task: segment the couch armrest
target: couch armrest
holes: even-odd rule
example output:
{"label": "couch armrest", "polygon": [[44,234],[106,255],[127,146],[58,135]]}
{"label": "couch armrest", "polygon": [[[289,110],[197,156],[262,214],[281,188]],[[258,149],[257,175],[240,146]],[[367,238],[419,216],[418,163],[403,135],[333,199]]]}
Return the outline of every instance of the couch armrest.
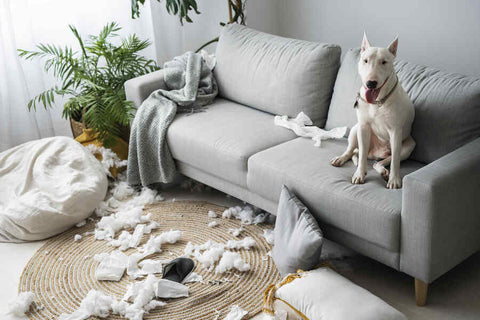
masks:
{"label": "couch armrest", "polygon": [[480,138],[465,145],[420,169],[404,177],[401,223],[401,246],[400,269],[416,278],[428,283],[434,280],[480,249]]}
{"label": "couch armrest", "polygon": [[126,96],[127,100],[133,101],[137,109],[145,99],[154,91],[158,89],[167,89],[164,81],[164,77],[163,70],[159,70],[154,72],[141,76],[131,79],[125,82],[125,88]]}

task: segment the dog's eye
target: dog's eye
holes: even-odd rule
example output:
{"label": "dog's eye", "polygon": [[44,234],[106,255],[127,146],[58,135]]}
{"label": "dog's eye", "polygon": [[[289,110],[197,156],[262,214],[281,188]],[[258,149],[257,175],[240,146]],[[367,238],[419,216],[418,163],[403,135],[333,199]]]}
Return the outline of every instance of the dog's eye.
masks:
{"label": "dog's eye", "polygon": [[362,60],[365,62],[363,63],[368,63],[368,60],[366,59]]}
{"label": "dog's eye", "polygon": [[382,62],[382,65],[385,65],[386,63],[386,61],[384,59]]}

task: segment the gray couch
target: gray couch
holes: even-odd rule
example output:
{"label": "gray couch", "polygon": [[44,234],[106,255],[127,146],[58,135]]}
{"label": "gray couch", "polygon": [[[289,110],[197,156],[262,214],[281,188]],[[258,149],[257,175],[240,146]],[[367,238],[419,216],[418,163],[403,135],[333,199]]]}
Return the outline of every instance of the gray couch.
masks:
{"label": "gray couch", "polygon": [[[480,79],[452,74],[402,61],[395,62],[399,78],[415,105],[416,116],[412,131],[417,147],[409,160],[402,162],[403,190],[388,190],[384,181],[373,169],[369,169],[365,185],[354,185],[350,183],[354,168],[351,162],[340,168],[332,167],[328,161],[345,150],[347,139],[325,141],[320,148],[314,147],[311,140],[296,137],[290,130],[274,126],[274,114],[295,116],[302,110],[319,126],[329,129],[339,126],[351,126],[357,121],[353,105],[360,82],[356,69],[359,49],[348,50],[340,67],[340,47],[272,36],[236,25],[223,28],[216,51],[217,65],[214,72],[218,83],[220,95],[207,111],[190,115],[178,114],[168,131],[168,142],[179,172],[275,214],[282,185],[287,185],[307,205],[318,220],[327,237],[415,278],[418,305],[425,304],[427,285],[480,249],[480,86]],[[164,87],[162,70],[126,82],[126,96],[138,106],[153,90]]]}

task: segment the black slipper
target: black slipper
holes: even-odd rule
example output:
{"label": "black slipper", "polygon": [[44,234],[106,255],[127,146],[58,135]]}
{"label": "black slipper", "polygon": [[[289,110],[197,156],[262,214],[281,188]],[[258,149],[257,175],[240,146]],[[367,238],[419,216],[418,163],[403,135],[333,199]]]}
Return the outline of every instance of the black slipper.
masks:
{"label": "black slipper", "polygon": [[193,260],[189,258],[180,257],[173,260],[166,265],[163,270],[163,278],[168,280],[180,283],[194,270],[195,264]]}

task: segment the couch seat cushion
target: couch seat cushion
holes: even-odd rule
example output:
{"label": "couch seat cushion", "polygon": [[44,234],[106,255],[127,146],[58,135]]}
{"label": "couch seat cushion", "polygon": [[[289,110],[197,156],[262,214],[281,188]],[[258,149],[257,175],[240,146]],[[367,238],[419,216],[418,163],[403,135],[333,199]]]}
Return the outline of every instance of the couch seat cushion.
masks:
{"label": "couch seat cushion", "polygon": [[[317,219],[321,228],[323,224],[328,224],[345,231],[390,250],[398,251],[399,247],[400,218],[402,198],[402,190],[387,190],[385,181],[373,169],[370,162],[365,185],[355,185],[351,183],[351,178],[356,168],[350,160],[341,168],[333,167],[329,162],[334,156],[339,155],[345,150],[347,143],[346,139],[322,141],[322,147],[314,147],[311,139],[297,138],[256,154],[249,159],[247,184],[249,189],[272,201],[278,201],[283,184],[289,187],[308,208]],[[408,160],[401,163],[401,175],[403,176],[424,166],[418,162]]]}
{"label": "couch seat cushion", "polygon": [[170,126],[167,133],[167,139],[173,158],[180,161],[241,186],[246,186],[247,161],[250,156],[261,151],[296,137],[291,131],[275,126],[273,115],[223,99],[216,99],[213,104],[209,105],[204,112],[189,114],[178,114]]}

